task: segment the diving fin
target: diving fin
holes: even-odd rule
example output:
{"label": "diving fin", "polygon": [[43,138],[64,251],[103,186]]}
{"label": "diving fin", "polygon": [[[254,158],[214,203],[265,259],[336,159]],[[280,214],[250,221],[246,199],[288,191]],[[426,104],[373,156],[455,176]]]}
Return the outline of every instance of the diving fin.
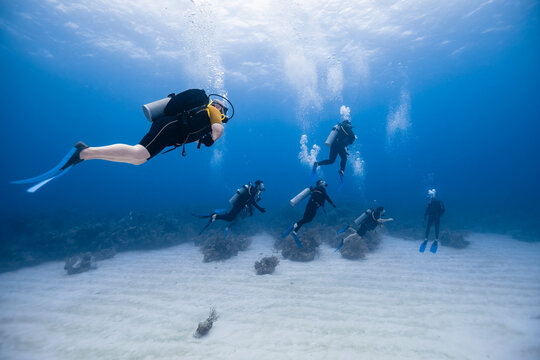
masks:
{"label": "diving fin", "polygon": [[33,193],[40,189],[41,187],[45,185],[51,181],[60,177],[68,172],[73,166],[69,166],[64,170],[61,171],[57,174],[56,175],[42,181],[27,189],[26,191],[30,193]]}
{"label": "diving fin", "polygon": [[349,227],[351,226],[347,225],[341,229],[336,233],[339,234],[340,234],[344,232],[348,229],[349,229]]}
{"label": "diving fin", "polygon": [[438,248],[438,242],[436,239],[431,246],[430,249],[430,253],[431,251],[434,255],[437,252]]}
{"label": "diving fin", "polygon": [[298,247],[299,248],[303,248],[302,244],[297,235],[295,231],[291,232],[291,236],[292,236],[295,242]]}
{"label": "diving fin", "polygon": [[423,253],[425,250],[428,242],[426,239],[425,242],[424,240],[420,246],[419,251],[419,252]]}
{"label": "diving fin", "polygon": [[312,169],[311,176],[311,182],[315,182],[317,171],[318,166],[317,162],[314,162]]}
{"label": "diving fin", "polygon": [[203,219],[204,218],[210,218],[213,214],[213,213],[209,215],[200,215],[192,213],[191,214],[192,216]]}
{"label": "diving fin", "polygon": [[199,233],[198,235],[201,235],[216,219],[216,214],[214,213],[209,216],[209,220],[207,224],[204,227]]}
{"label": "diving fin", "polygon": [[288,236],[290,234],[294,227],[295,223],[294,222],[286,229],[288,230],[284,230],[286,231],[281,234],[282,238],[284,238]]}
{"label": "diving fin", "polygon": [[344,238],[342,238],[339,245],[338,246],[334,251],[335,252],[336,252],[341,249],[344,243]]}
{"label": "diving fin", "polygon": [[200,235],[209,227],[212,222],[213,221],[209,221],[203,228],[199,233],[198,235]]}
{"label": "diving fin", "polygon": [[64,157],[59,164],[52,169],[38,176],[31,178],[20,180],[12,181],[12,183],[18,184],[39,183],[26,190],[29,192],[33,193],[52,180],[62,175],[75,165],[83,161],[80,157],[80,152],[88,147],[87,145],[79,141]]}
{"label": "diving fin", "polygon": [[38,176],[31,178],[21,180],[11,181],[11,183],[18,184],[22,184],[40,182],[51,178],[57,175],[64,170],[61,168],[66,164],[76,151],[74,147],[65,156],[57,166],[50,170]]}

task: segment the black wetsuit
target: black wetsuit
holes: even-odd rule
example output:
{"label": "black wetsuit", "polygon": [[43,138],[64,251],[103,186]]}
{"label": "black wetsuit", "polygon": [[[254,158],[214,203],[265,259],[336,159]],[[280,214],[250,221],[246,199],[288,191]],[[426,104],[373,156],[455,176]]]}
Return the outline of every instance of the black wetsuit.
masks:
{"label": "black wetsuit", "polygon": [[435,224],[435,236],[437,240],[439,236],[440,218],[445,211],[444,205],[439,199],[434,199],[429,202],[424,215],[424,221],[427,217],[427,224],[425,236],[426,240],[428,238],[431,226]]}
{"label": "black wetsuit", "polygon": [[[183,112],[203,106],[209,103],[209,99],[204,90],[194,89],[190,89],[175,95],[171,94],[171,98],[164,111],[164,116],[153,120],[150,130],[148,132],[139,143],[141,145],[145,147],[150,154],[151,158],[158,154],[165,148],[170,146],[181,145],[199,140],[205,136],[211,131],[210,124],[206,110],[201,108],[199,112],[194,112],[193,117],[188,124],[186,118],[181,116]],[[192,119],[194,123],[199,121],[203,123],[208,121],[208,128],[199,131],[200,126],[191,127]]]}
{"label": "black wetsuit", "polygon": [[340,123],[338,133],[331,146],[330,150],[329,159],[318,162],[319,166],[329,165],[334,163],[338,154],[341,160],[340,165],[340,170],[344,171],[346,165],[348,153],[347,150],[347,146],[352,144],[356,138],[352,129],[352,125],[345,123]]}
{"label": "black wetsuit", "polygon": [[216,216],[216,220],[224,220],[230,222],[234,221],[240,213],[240,212],[244,210],[249,211],[250,217],[253,213],[253,206],[263,213],[267,211],[256,203],[260,198],[260,191],[256,187],[249,183],[245,192],[240,193],[233,205],[233,207],[228,213]]}
{"label": "black wetsuit", "polygon": [[376,211],[372,211],[361,224],[357,231],[357,233],[360,237],[364,236],[367,232],[367,231],[371,231],[375,229],[380,224],[377,219],[380,219],[380,215],[381,214]]}
{"label": "black wetsuit", "polygon": [[306,207],[303,218],[296,223],[297,225],[294,229],[294,231],[298,231],[301,227],[303,225],[312,221],[319,207],[324,207],[325,201],[328,201],[331,205],[335,207],[334,203],[332,201],[329,197],[324,187],[320,186],[311,190],[311,196]]}

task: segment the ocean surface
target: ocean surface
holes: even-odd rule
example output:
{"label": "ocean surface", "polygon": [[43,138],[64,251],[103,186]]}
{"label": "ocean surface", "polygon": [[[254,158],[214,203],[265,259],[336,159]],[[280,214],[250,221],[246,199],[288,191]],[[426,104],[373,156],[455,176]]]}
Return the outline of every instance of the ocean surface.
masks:
{"label": "ocean surface", "polygon": [[[232,359],[264,354],[291,358],[336,356],[347,359],[365,351],[369,358],[538,359],[540,274],[538,267],[540,232],[540,5],[539,1],[484,0],[440,2],[359,0],[327,1],[109,1],[0,1],[0,154],[0,286],[9,290],[0,296],[0,358],[29,359],[41,353],[47,358],[173,358],[177,352],[188,358],[209,358],[225,353]],[[224,135],[210,148],[187,145],[185,158],[179,150],[160,155],[139,166],[96,160],[87,160],[33,194],[11,181],[33,177],[53,168],[78,140],[92,146],[138,143],[150,128],[141,106],[193,87],[227,96],[235,107],[235,117],[225,125]],[[380,247],[361,261],[345,260],[331,250],[332,240],[322,244],[319,256],[307,264],[283,259],[272,277],[255,277],[251,264],[264,254],[280,253],[273,247],[286,225],[302,215],[305,203],[291,209],[287,201],[312,183],[311,163],[328,158],[329,148],[323,144],[333,126],[345,118],[351,119],[357,139],[350,147],[343,185],[338,174],[339,162],[320,168],[316,176],[328,182],[327,192],[339,208],[319,212],[307,229],[328,228],[331,233],[369,207],[383,206],[394,221],[385,226]],[[260,203],[267,213],[255,212],[250,226],[237,231],[254,242],[234,259],[203,264],[196,235],[205,222],[190,216],[225,208],[238,187],[262,179],[266,188]],[[471,245],[461,250],[443,246],[438,254],[420,259],[417,247],[422,238],[428,190],[434,187],[446,208],[440,229],[463,234]],[[120,254],[88,273],[67,277],[60,262],[64,257],[115,245],[127,233],[139,242],[119,248]],[[205,343],[191,338],[192,325],[204,318],[212,305],[222,314]],[[130,329],[148,321],[150,330],[124,334],[88,355],[100,338],[117,334],[123,326],[109,324],[114,314]],[[143,289],[143,299],[123,293],[124,284]],[[306,307],[287,299],[274,302],[267,299],[296,293]],[[131,347],[147,335],[156,342],[144,349]],[[437,347],[432,343],[446,341],[465,348]],[[76,323],[90,321],[90,338]],[[246,294],[254,300],[234,302]],[[196,281],[185,288],[176,284]],[[287,337],[276,330],[285,326]],[[470,338],[483,328],[479,339]],[[88,310],[89,299],[98,301]],[[273,350],[280,343],[284,352]]]}

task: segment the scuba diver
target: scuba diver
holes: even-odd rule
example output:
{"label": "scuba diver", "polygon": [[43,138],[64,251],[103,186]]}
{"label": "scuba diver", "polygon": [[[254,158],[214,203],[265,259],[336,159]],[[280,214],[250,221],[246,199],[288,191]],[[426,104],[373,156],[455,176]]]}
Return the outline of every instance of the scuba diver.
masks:
{"label": "scuba diver", "polygon": [[330,146],[330,150],[329,159],[318,162],[314,162],[312,170],[312,176],[314,176],[318,167],[335,163],[338,154],[341,160],[339,173],[341,181],[343,182],[344,172],[347,161],[348,152],[347,151],[347,146],[351,145],[355,141],[356,137],[352,129],[352,125],[350,120],[346,119],[334,126],[324,145]]}
{"label": "scuba diver", "polygon": [[326,200],[336,209],[336,206],[328,195],[325,188],[329,185],[322,179],[317,181],[315,187],[310,187],[305,189],[294,198],[290,200],[291,205],[294,206],[308,196],[306,195],[311,195],[307,205],[302,219],[295,223],[292,223],[286,231],[282,234],[282,238],[286,238],[290,233],[299,248],[302,248],[302,244],[297,235],[298,230],[305,224],[311,222],[315,216],[318,208],[324,206]]}
{"label": "scuba diver", "polygon": [[[222,135],[224,129],[223,124],[227,123],[229,119],[227,115],[228,108],[223,101],[216,99],[212,100],[202,89],[190,89],[177,94],[171,94],[166,98],[144,105],[143,110],[144,114],[152,123],[150,129],[137,145],[116,144],[99,147],[90,147],[82,142],[78,142],[57,166],[51,170],[39,176],[25,180],[13,181],[13,183],[38,183],[27,190],[29,192],[34,192],[50,181],[64,174],[74,166],[85,160],[97,159],[140,165],[157,155],[165,148],[171,146],[177,147],[183,146],[182,156],[185,156],[185,147],[187,143],[198,142],[198,149],[202,143],[208,147],[213,145]],[[222,98],[230,104],[233,110],[232,118],[234,114],[234,108],[228,99],[220,95],[210,94],[213,96]]]}
{"label": "scuba diver", "polygon": [[437,198],[436,189],[431,189],[427,191],[429,200],[424,216],[424,222],[427,218],[427,225],[425,235],[425,239],[422,243],[419,250],[420,252],[424,252],[426,248],[431,227],[433,224],[435,227],[435,240],[430,248],[430,252],[436,253],[438,248],[438,242],[440,222],[440,217],[445,213],[445,208],[442,202]]}
{"label": "scuba diver", "polygon": [[253,186],[250,182],[238,189],[231,199],[229,201],[233,207],[228,213],[221,214],[216,211],[209,215],[198,215],[192,214],[193,216],[201,218],[209,218],[207,225],[202,229],[199,235],[207,229],[211,224],[217,220],[223,220],[231,223],[232,224],[226,227],[224,236],[226,236],[230,226],[236,223],[238,215],[243,211],[243,219],[247,215],[247,211],[251,217],[253,214],[253,207],[257,208],[261,213],[265,213],[266,209],[261,207],[257,204],[261,199],[261,192],[266,190],[262,180],[256,180]]}
{"label": "scuba diver", "polygon": [[368,209],[361,214],[354,222],[359,227],[355,232],[349,224],[339,231],[338,230],[338,235],[349,229],[354,232],[345,238],[342,238],[339,245],[335,251],[338,251],[343,245],[345,243],[349,241],[351,237],[355,236],[356,234],[362,237],[369,231],[375,230],[378,225],[382,225],[386,222],[393,221],[393,218],[383,219],[382,217],[385,213],[384,207],[380,206],[375,209]]}

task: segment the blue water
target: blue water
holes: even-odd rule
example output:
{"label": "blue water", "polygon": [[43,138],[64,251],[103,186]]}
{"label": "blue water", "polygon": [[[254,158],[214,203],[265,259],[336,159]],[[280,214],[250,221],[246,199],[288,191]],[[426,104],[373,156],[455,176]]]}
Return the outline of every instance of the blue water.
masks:
{"label": "blue water", "polygon": [[[60,1],[1,2],[0,9],[1,62],[0,215],[36,214],[58,210],[115,211],[178,209],[205,210],[224,207],[235,189],[248,181],[263,179],[267,189],[262,202],[269,212],[282,211],[290,198],[310,183],[310,167],[299,160],[301,134],[322,147],[318,160],[325,159],[329,151],[323,144],[332,126],[340,119],[340,106],[348,106],[358,139],[352,148],[363,159],[363,172],[355,175],[349,162],[343,188],[339,191],[338,162],[322,169],[329,193],[338,206],[351,203],[363,207],[383,203],[391,217],[422,220],[427,189],[436,187],[447,208],[447,216],[460,224],[481,223],[487,231],[494,225],[533,227],[540,215],[540,146],[538,140],[540,125],[540,42],[538,1],[470,1],[441,5],[356,2],[323,2],[327,5],[260,2],[260,13],[248,5],[186,1],[174,5],[126,4],[115,1],[97,6]],[[225,135],[213,148],[197,150],[195,145],[188,146],[185,159],[178,149],[138,166],[94,160],[83,162],[66,175],[33,194],[8,181],[35,176],[53,167],[75,142],[81,140],[94,147],[116,143],[136,144],[150,127],[141,110],[141,105],[191,87],[226,93],[236,107],[236,116],[225,128]],[[397,129],[391,130],[387,124],[397,117]]]}

